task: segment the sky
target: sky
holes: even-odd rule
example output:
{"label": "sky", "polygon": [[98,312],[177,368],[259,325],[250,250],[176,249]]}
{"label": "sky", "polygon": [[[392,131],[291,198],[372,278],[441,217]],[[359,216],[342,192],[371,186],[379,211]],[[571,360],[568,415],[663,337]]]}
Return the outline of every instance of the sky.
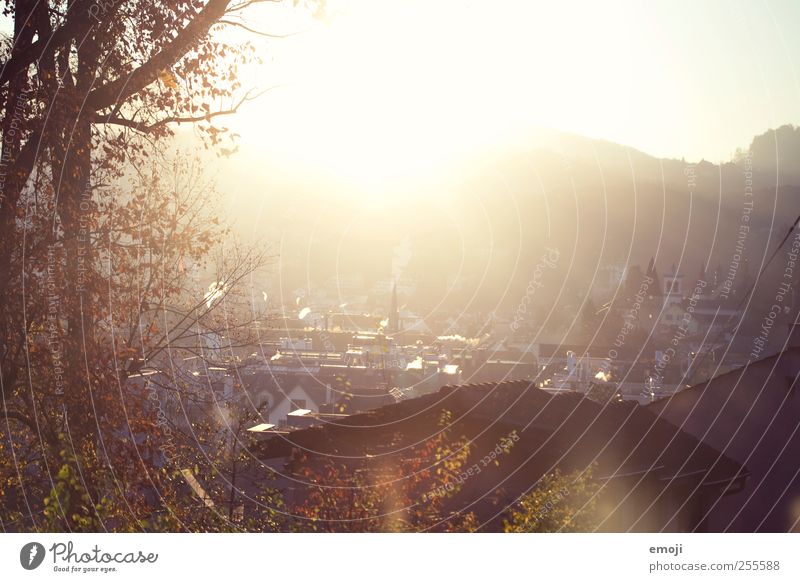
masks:
{"label": "sky", "polygon": [[[540,126],[621,143],[657,156],[717,162],[730,160],[736,148],[746,148],[755,135],[787,123],[800,124],[800,34],[800,3],[795,0],[661,0],[561,1],[516,0],[328,0],[327,18],[314,18],[290,1],[255,9],[246,16],[248,26],[271,33],[301,32],[286,39],[257,40],[268,64],[250,71],[244,86],[279,87],[243,109],[243,114],[225,122],[241,135],[241,150],[257,156],[268,154],[287,163],[330,167],[368,182],[422,171],[469,149],[523,135],[529,126]],[[10,21],[4,16],[0,29],[7,31]]]}
{"label": "sky", "polygon": [[747,147],[755,134],[788,123],[800,124],[800,82],[798,78],[800,3],[789,0],[604,2],[458,1],[331,0],[327,19],[304,19],[288,12],[251,13],[247,21],[261,30],[285,32],[295,27],[301,34],[268,43],[269,64],[252,78],[260,86],[281,85],[247,108],[232,124],[242,136],[242,147],[306,164],[328,166],[377,181],[397,174],[400,162],[405,173],[419,172],[469,148],[518,136],[531,126],[543,126],[632,146],[655,156],[715,161],[729,161],[737,147]]}

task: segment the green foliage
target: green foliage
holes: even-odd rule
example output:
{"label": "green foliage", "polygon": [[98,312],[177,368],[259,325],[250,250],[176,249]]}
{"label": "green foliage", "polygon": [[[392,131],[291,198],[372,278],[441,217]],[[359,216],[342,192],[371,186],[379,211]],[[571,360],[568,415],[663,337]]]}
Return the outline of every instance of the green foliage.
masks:
{"label": "green foliage", "polygon": [[144,531],[165,533],[176,532],[229,533],[256,532],[282,532],[289,531],[290,527],[283,498],[280,492],[271,488],[264,488],[255,498],[257,505],[246,519],[229,518],[228,508],[223,506],[207,507],[197,503],[196,497],[187,496],[170,504],[141,524]]}
{"label": "green foliage", "polygon": [[505,532],[592,532],[599,522],[598,501],[601,485],[592,479],[594,466],[583,471],[575,471],[564,476],[558,469],[542,478],[536,488],[522,497],[510,511],[508,519],[504,523]]}
{"label": "green foliage", "polygon": [[[452,439],[447,428],[451,421],[450,413],[445,412],[440,419],[441,432],[405,453],[376,458],[367,456],[359,462],[346,464],[324,459],[305,457],[299,460],[296,475],[310,485],[305,498],[291,506],[291,513],[299,518],[292,527],[296,531],[343,532],[473,531],[476,527],[475,516],[470,513],[463,515],[449,515],[444,508],[446,501],[461,489],[458,477],[466,463],[470,450],[469,441],[464,438]],[[429,495],[433,491],[442,491],[442,495]]]}
{"label": "green foliage", "polygon": [[[49,532],[90,532],[103,531],[103,522],[108,519],[112,511],[112,501],[106,497],[94,501],[88,493],[81,474],[86,467],[79,462],[79,457],[66,446],[66,439],[61,435],[60,440],[64,446],[59,455],[62,463],[53,480],[53,485],[49,494],[44,500],[43,519],[37,529]],[[96,477],[99,474],[93,471],[92,475]]]}

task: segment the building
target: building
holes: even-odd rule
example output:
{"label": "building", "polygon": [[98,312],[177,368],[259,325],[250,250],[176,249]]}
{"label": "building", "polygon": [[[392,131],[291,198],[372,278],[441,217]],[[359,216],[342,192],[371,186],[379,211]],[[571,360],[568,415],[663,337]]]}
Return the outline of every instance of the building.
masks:
{"label": "building", "polygon": [[708,508],[704,521],[707,530],[741,532],[800,532],[800,395],[798,391],[798,377],[800,373],[800,327],[795,323],[782,352],[720,375],[647,406],[654,414],[698,438],[747,468],[749,476],[743,489],[734,495],[719,498]]}
{"label": "building", "polygon": [[674,263],[671,268],[663,277],[663,295],[666,306],[682,302],[685,295],[683,275],[679,273]]}
{"label": "building", "polygon": [[533,382],[516,381],[441,388],[437,393],[401,401],[366,413],[354,415],[262,441],[253,449],[256,457],[295,484],[284,493],[291,504],[294,495],[303,496],[297,454],[301,450],[303,458],[332,455],[343,462],[379,456],[389,462],[408,448],[441,431],[441,415],[450,413],[449,431],[457,438],[463,436],[471,442],[467,466],[477,463],[512,433],[517,437],[513,447],[494,464],[487,464],[483,470],[463,482],[460,491],[448,500],[450,511],[474,511],[482,531],[500,531],[506,510],[544,476],[558,469],[565,473],[595,465],[594,474],[604,487],[601,517],[597,531],[702,531],[708,513],[720,499],[741,489],[746,475],[741,465],[637,404],[612,402],[603,406],[576,393],[550,394],[537,388]]}

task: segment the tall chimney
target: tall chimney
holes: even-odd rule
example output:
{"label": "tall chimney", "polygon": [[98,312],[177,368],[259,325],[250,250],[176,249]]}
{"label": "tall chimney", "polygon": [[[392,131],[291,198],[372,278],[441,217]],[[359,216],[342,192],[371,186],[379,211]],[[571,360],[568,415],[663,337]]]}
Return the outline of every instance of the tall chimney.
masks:
{"label": "tall chimney", "polygon": [[567,367],[568,375],[572,375],[575,370],[576,360],[575,353],[572,351],[567,351]]}

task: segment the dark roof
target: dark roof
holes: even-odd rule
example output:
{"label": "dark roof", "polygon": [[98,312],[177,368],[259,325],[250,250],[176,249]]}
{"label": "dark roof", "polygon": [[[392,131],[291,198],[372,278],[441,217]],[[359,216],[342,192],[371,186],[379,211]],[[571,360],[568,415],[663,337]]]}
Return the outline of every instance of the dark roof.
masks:
{"label": "dark roof", "polygon": [[718,529],[733,531],[797,531],[800,526],[796,503],[800,495],[800,431],[798,427],[800,404],[794,393],[800,374],[800,348],[792,348],[756,361],[681,391],[673,396],[648,404],[647,409],[702,439],[748,467],[751,476],[742,492],[721,506],[718,516]]}
{"label": "dark roof", "polygon": [[444,410],[452,414],[451,428],[454,438],[465,436],[476,444],[476,455],[482,449],[491,450],[501,438],[515,430],[520,437],[512,452],[500,466],[505,477],[495,476],[489,486],[494,487],[500,482],[517,492],[527,490],[541,477],[558,467],[565,471],[585,468],[596,461],[598,476],[611,479],[644,475],[668,484],[688,476],[697,483],[730,481],[744,474],[740,465],[637,404],[626,402],[601,405],[576,393],[551,394],[524,380],[442,388],[439,392],[385,406],[367,413],[352,415],[341,420],[275,437],[261,443],[255,454],[263,459],[289,456],[295,447],[312,454],[329,454],[342,457],[390,454],[431,437],[441,429],[439,421]]}
{"label": "dark roof", "polygon": [[604,460],[607,474],[662,467],[664,476],[676,475],[714,465],[715,479],[737,472],[739,466],[696,439],[638,405],[630,402],[614,403],[603,406],[576,393],[550,394],[525,381],[514,381],[441,388],[438,392],[388,405],[369,412],[349,416],[335,423],[295,432],[285,437],[276,437],[265,443],[262,453],[265,457],[289,455],[292,447],[298,446],[313,452],[328,453],[332,445],[344,454],[342,448],[350,445],[354,454],[369,453],[372,448],[382,445],[381,436],[401,430],[410,435],[430,436],[438,430],[436,422],[444,411],[451,411],[455,424],[468,419],[488,429],[497,425],[516,430],[522,435],[550,435],[552,442],[572,456],[585,457],[587,461]]}
{"label": "dark roof", "polygon": [[[800,348],[788,348],[787,350],[761,358],[761,359],[748,362],[702,382],[690,386],[677,392],[669,398],[665,398],[645,405],[646,408],[658,414],[669,405],[674,405],[694,399],[697,395],[716,383],[719,384],[721,380],[742,376],[751,370],[765,366],[769,369],[776,368],[778,360],[792,354],[800,355]],[[750,340],[752,346],[752,338],[745,338]],[[733,345],[732,341],[727,344]]]}

